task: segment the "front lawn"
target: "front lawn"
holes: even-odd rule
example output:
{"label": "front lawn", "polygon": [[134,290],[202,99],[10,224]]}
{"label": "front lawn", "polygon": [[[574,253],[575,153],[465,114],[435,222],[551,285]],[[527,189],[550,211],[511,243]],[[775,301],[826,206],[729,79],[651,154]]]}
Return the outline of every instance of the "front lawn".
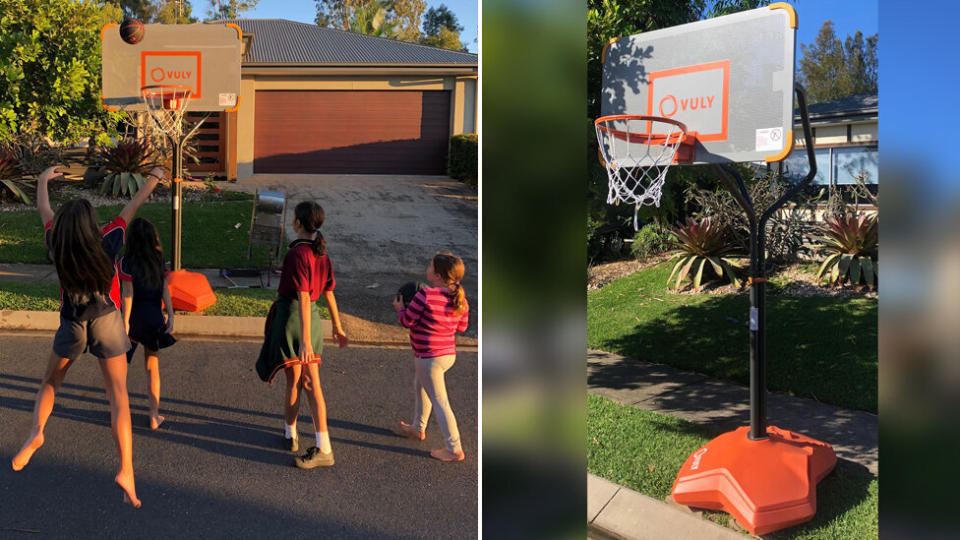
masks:
{"label": "front lawn", "polygon": [[[638,491],[658,500],[664,500],[670,493],[675,476],[689,455],[716,435],[690,422],[620,404],[588,393],[587,428],[588,472]],[[775,539],[876,539],[878,535],[878,479],[841,464],[817,486],[817,513],[811,522],[763,536]],[[726,513],[705,511],[706,518],[725,524],[732,518]]]}
{"label": "front lawn", "polygon": [[[610,283],[601,289],[588,292],[588,343],[590,347],[748,384],[749,366],[748,295],[676,294],[666,284],[671,265],[661,264]],[[837,405],[877,412],[877,300],[872,298],[816,297],[791,297],[768,292],[766,319],[767,341],[767,385],[770,390],[783,391]]]}
{"label": "front lawn", "polygon": [[[252,207],[252,201],[242,201],[188,202],[183,203],[181,252],[183,266],[187,268],[219,268],[266,267],[268,262],[266,246],[254,245],[252,262],[247,260],[247,249]],[[43,244],[43,228],[37,211],[8,211],[0,213],[0,262],[15,263],[46,263],[46,250]],[[151,220],[157,228],[165,254],[169,254],[170,240],[171,207],[169,202],[152,202],[143,205],[136,216]],[[121,211],[123,205],[96,207],[101,223],[107,223]]]}
{"label": "front lawn", "polygon": [[[32,283],[8,281],[0,281],[0,310],[49,311],[57,311],[59,307],[59,285],[55,283]],[[255,288],[241,289],[214,288],[218,302],[203,312],[204,315],[219,316],[265,317],[276,294],[276,290]],[[330,315],[324,301],[318,301],[322,319],[329,319]]]}

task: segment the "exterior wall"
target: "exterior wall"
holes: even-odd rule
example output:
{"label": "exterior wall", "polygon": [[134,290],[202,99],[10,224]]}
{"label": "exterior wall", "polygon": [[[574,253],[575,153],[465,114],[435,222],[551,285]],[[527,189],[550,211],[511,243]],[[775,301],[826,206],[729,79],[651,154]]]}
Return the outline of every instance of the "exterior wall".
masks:
{"label": "exterior wall", "polygon": [[243,75],[241,83],[241,102],[237,117],[236,153],[228,153],[236,158],[236,174],[238,178],[253,176],[255,114],[255,95],[258,90],[451,90],[450,135],[476,131],[476,76],[317,76],[311,75],[297,76]]}
{"label": "exterior wall", "polygon": [[870,142],[878,140],[878,123],[871,123],[869,124],[851,124],[851,142]]}
{"label": "exterior wall", "polygon": [[847,132],[846,125],[837,125],[835,126],[824,126],[816,127],[814,137],[815,146],[830,144],[847,143]]}

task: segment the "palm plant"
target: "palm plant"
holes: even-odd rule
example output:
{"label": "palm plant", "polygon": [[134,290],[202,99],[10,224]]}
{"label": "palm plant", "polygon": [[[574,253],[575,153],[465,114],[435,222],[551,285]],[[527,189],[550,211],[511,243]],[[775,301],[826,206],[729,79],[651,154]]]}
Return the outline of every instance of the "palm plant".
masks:
{"label": "palm plant", "polygon": [[100,194],[131,196],[137,192],[146,182],[144,175],[150,170],[157,165],[156,155],[152,148],[146,140],[129,138],[119,141],[115,146],[101,148],[99,152],[99,159],[106,173],[100,187]]}
{"label": "palm plant", "polygon": [[848,213],[837,216],[827,216],[821,228],[820,244],[815,247],[830,254],[820,267],[817,274],[818,283],[825,277],[829,277],[830,284],[841,285],[849,279],[849,283],[856,285],[862,281],[871,289],[877,282],[878,223],[877,216],[863,213]]}
{"label": "palm plant", "polygon": [[673,289],[678,290],[682,281],[691,275],[693,287],[699,291],[702,287],[705,274],[709,277],[711,270],[721,279],[725,276],[738,288],[741,282],[736,277],[733,260],[725,257],[737,248],[729,242],[726,228],[713,222],[711,218],[705,218],[699,221],[689,217],[684,225],[671,228],[676,239],[671,242],[676,249],[670,261],[677,260],[667,281],[668,285],[675,275],[678,275]]}

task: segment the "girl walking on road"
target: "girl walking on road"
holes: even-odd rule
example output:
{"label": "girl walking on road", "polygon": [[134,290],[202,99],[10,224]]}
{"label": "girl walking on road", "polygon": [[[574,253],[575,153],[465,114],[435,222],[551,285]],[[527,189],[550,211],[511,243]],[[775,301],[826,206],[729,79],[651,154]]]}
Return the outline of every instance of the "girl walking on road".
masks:
{"label": "girl walking on road", "polygon": [[140,507],[141,503],[136,494],[132,455],[132,434],[128,396],[126,384],[127,372],[126,352],[131,348],[120,312],[121,297],[115,262],[124,243],[124,234],[128,223],[156,186],[164,173],[157,167],[150,172],[146,183],[113,221],[101,229],[97,223],[97,216],[90,202],[84,199],[74,199],[66,202],[54,213],[49,203],[48,182],[61,174],[56,166],[43,171],[37,181],[37,205],[44,227],[45,241],[53,260],[61,286],[60,326],[55,335],[52,352],[35,401],[33,427],[24,444],[10,463],[14,471],[21,471],[44,442],[44,429],[53,409],[55,396],[69,368],[87,350],[98,358],[110,407],[112,432],[122,462],[114,482],[123,490],[123,501],[135,507]]}
{"label": "girl walking on road", "polygon": [[405,308],[399,297],[394,299],[393,305],[397,313],[400,324],[410,329],[410,340],[414,355],[415,376],[414,380],[415,402],[412,423],[399,422],[395,430],[399,435],[420,440],[425,440],[425,430],[432,409],[445,440],[445,448],[432,450],[429,454],[434,458],[443,461],[462,461],[464,457],[456,421],[447,396],[444,374],[455,362],[455,333],[465,331],[468,324],[468,307],[461,281],[465,273],[464,261],[448,252],[438,252],[427,266],[426,275],[428,283],[432,285],[417,292]]}
{"label": "girl walking on road", "polygon": [[299,237],[290,244],[283,264],[277,299],[273,304],[267,318],[264,341],[256,366],[259,377],[270,384],[282,369],[286,379],[284,402],[285,420],[284,447],[293,453],[299,450],[297,420],[301,393],[306,393],[314,422],[316,444],[294,460],[295,466],[304,469],[334,465],[334,459],[328,431],[326,408],[319,377],[322,343],[322,323],[316,303],[323,294],[329,309],[332,321],[332,336],[342,349],[348,345],[348,339],[342,328],[334,294],[335,280],[324,237],[319,230],[324,221],[324,210],[314,201],[304,201],[297,205],[294,212],[293,229]]}

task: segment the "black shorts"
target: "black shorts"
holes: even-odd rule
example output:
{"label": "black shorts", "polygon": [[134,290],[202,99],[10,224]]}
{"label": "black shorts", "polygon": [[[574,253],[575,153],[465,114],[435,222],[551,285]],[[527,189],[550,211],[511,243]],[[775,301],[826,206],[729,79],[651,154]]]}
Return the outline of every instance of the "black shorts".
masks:
{"label": "black shorts", "polygon": [[115,310],[109,313],[88,321],[75,321],[61,317],[60,326],[55,335],[53,349],[60,357],[75,360],[84,352],[88,352],[99,358],[108,358],[125,355],[131,347],[131,343],[125,331],[122,316],[119,310]]}

